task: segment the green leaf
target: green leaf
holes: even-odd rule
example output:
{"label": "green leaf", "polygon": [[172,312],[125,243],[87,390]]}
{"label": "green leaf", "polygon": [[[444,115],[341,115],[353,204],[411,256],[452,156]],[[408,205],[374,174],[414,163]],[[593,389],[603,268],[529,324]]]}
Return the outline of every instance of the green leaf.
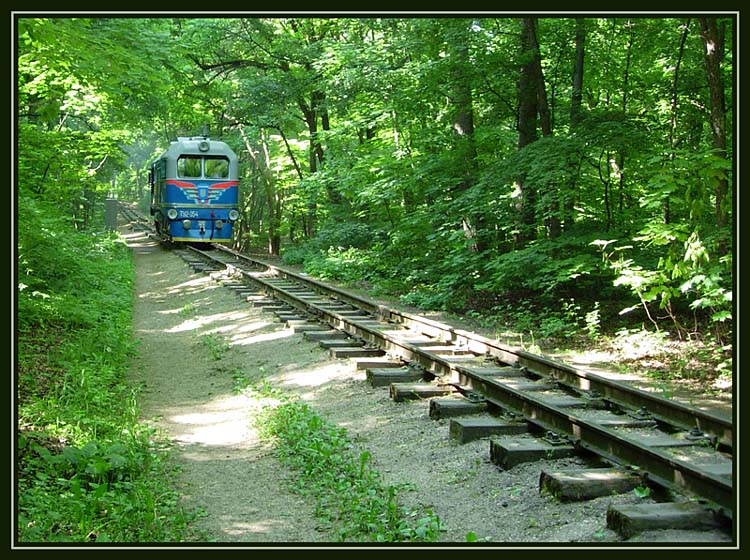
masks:
{"label": "green leaf", "polygon": [[723,322],[727,320],[731,320],[732,316],[732,312],[724,310],[725,311],[720,311],[715,313],[711,315],[712,321]]}

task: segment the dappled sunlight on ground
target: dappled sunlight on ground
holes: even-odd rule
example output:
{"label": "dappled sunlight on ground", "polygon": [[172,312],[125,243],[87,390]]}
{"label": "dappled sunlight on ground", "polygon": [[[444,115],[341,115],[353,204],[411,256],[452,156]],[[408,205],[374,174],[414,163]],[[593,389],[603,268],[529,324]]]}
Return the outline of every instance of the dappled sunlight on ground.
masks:
{"label": "dappled sunlight on ground", "polygon": [[619,363],[622,359],[618,352],[596,351],[562,353],[554,355],[555,359],[579,369],[614,381],[627,383],[647,392],[713,413],[728,417],[732,416],[732,379],[718,377],[712,384],[715,395],[705,389],[696,391],[690,388],[689,380],[671,379],[665,374],[663,379],[656,375],[647,375],[648,370],[658,370],[656,358],[647,360],[651,352],[655,355],[664,354],[668,350],[663,346],[645,344],[629,349],[625,348],[624,352],[631,357],[632,364],[627,374],[612,370],[612,364]]}
{"label": "dappled sunlight on ground", "polygon": [[130,233],[119,232],[120,236],[126,241],[128,245],[137,240],[143,240],[148,239],[144,231],[134,231]]}
{"label": "dappled sunlight on ground", "polygon": [[[159,287],[158,291],[148,291],[139,293],[138,297],[141,299],[162,299],[179,295],[194,295],[202,291],[215,289],[219,286],[206,277],[198,277],[176,285],[164,287]],[[154,273],[150,276],[157,276],[163,274],[163,271]],[[176,312],[180,309],[173,311],[171,312]]]}
{"label": "dappled sunlight on ground", "polygon": [[354,374],[349,364],[338,362],[326,363],[312,368],[297,369],[279,376],[278,381],[283,385],[295,385],[303,387],[318,387],[335,380],[352,379]]}
{"label": "dappled sunlight on ground", "polygon": [[247,313],[243,312],[226,312],[210,315],[198,316],[186,320],[172,328],[164,331],[167,332],[179,332],[198,329],[204,327],[214,324],[218,322],[223,323],[219,326],[214,328],[211,332],[222,332],[231,331],[236,328],[231,322],[245,320],[249,317]]}
{"label": "dappled sunlight on ground", "polygon": [[251,336],[245,336],[244,334],[236,335],[232,335],[230,341],[232,345],[243,346],[264,342],[269,342],[292,337],[296,334],[290,329],[284,329]]}
{"label": "dappled sunlight on ground", "polygon": [[[248,304],[210,278],[194,273],[174,256],[156,252],[138,255],[139,281],[148,292],[136,299],[136,330],[142,343],[132,377],[143,389],[139,399],[144,417],[155,427],[169,434],[180,470],[176,477],[183,503],[204,509],[195,526],[208,532],[212,541],[271,543],[321,541],[337,537],[314,516],[314,505],[287,489],[295,474],[281,465],[270,441],[259,438],[261,411],[268,406],[277,406],[280,401],[260,396],[263,386],[310,405],[324,420],[345,428],[354,453],[369,452],[374,466],[388,484],[410,484],[421,493],[405,494],[407,500],[425,500],[444,515],[451,539],[463,542],[467,528],[489,536],[499,526],[518,524],[516,535],[529,536],[527,515],[538,496],[538,472],[529,473],[520,466],[509,474],[491,465],[485,441],[469,442],[459,455],[449,437],[449,420],[432,421],[426,401],[393,402],[386,387],[372,387],[353,360],[334,360],[327,351],[280,322],[268,311]],[[621,375],[612,372],[614,349],[582,353],[559,359],[581,369],[622,379]],[[531,481],[529,493],[517,497],[509,493],[519,478]],[[585,508],[570,526],[588,523],[594,514]],[[559,519],[548,517],[552,532]],[[480,517],[488,521],[480,527],[476,522]],[[502,518],[505,507],[513,513]],[[583,537],[594,533],[582,528]]]}
{"label": "dappled sunlight on ground", "polygon": [[201,276],[179,284],[166,288],[166,293],[169,295],[194,294],[199,291],[219,288],[220,286],[207,277]]}
{"label": "dappled sunlight on ground", "polygon": [[[270,532],[274,524],[274,520],[266,520],[253,523],[239,522],[234,521],[225,531],[228,535],[241,536],[250,533],[257,533],[264,534]],[[231,516],[227,516],[229,520],[233,520]]]}
{"label": "dappled sunlight on ground", "polygon": [[640,375],[630,373],[626,374],[613,371],[611,365],[614,359],[610,353],[599,351],[590,351],[582,353],[578,352],[576,353],[560,354],[552,356],[557,360],[579,369],[590,372],[605,378],[620,381],[643,381],[644,377]]}
{"label": "dappled sunlight on ground", "polygon": [[131,231],[133,232],[126,233],[120,232],[120,235],[124,240],[128,246],[134,249],[160,247],[160,242],[147,236],[145,232],[141,231]]}
{"label": "dappled sunlight on ground", "polygon": [[257,443],[258,439],[255,430],[251,428],[248,419],[248,412],[253,406],[253,401],[244,395],[221,395],[195,407],[191,412],[185,413],[181,409],[176,413],[165,416],[169,422],[177,425],[177,432],[176,441],[184,443],[193,443],[211,446],[239,446],[246,447]]}

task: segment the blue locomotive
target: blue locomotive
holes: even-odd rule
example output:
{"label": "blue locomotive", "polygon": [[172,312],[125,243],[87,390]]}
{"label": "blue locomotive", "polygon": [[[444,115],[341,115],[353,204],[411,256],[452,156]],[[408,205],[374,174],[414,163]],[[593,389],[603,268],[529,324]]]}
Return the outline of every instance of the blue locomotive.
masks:
{"label": "blue locomotive", "polygon": [[231,242],[234,225],[239,218],[238,205],[238,157],[226,143],[201,137],[180,137],[151,164],[149,175],[151,194],[150,210],[158,233],[171,241],[199,243],[227,243]]}

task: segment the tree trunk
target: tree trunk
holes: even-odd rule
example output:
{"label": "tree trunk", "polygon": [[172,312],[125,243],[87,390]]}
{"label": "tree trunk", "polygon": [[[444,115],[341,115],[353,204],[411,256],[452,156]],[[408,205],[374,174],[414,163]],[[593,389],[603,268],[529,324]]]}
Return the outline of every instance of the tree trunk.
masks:
{"label": "tree trunk", "polygon": [[[570,118],[570,131],[574,132],[581,120],[584,77],[585,45],[586,31],[584,18],[576,18],[575,48],[575,61],[573,70]],[[567,192],[563,202],[563,223],[565,231],[571,229],[574,222],[574,215],[576,184],[580,166],[580,162],[570,161],[570,168],[571,172]]]}
{"label": "tree trunk", "polygon": [[[470,65],[468,48],[465,42],[465,28],[458,27],[445,37],[450,49],[451,63],[452,126],[454,133],[454,147],[457,158],[457,169],[460,174],[459,181],[455,189],[460,192],[465,192],[475,185],[478,172],[477,154],[474,133],[473,99],[471,81],[468,71]],[[478,240],[479,217],[466,213],[461,217],[462,227],[472,251],[481,251]],[[463,25],[463,21],[459,20],[457,25]]]}
{"label": "tree trunk", "polygon": [[263,129],[260,130],[260,141],[261,145],[259,150],[254,150],[247,136],[244,127],[240,125],[240,132],[247,150],[253,161],[263,184],[268,215],[267,229],[269,254],[279,256],[281,242],[280,233],[282,202],[282,198],[275,185],[275,179],[270,164],[270,153],[266,136]]}
{"label": "tree trunk", "polygon": [[[530,45],[533,55],[534,79],[536,83],[537,103],[537,109],[542,135],[544,137],[551,137],[553,132],[551,114],[548,104],[545,80],[543,70],[541,64],[541,55],[536,32],[536,21],[533,20],[529,33]],[[551,238],[559,237],[561,233],[561,225],[559,201],[559,196],[560,192],[558,188],[555,192],[550,192],[548,198],[550,201],[546,208],[546,213],[548,217],[545,221]]]}
{"label": "tree trunk", "polygon": [[[519,104],[518,121],[518,149],[521,149],[537,140],[538,89],[535,79],[537,73],[533,48],[535,41],[535,20],[531,18],[522,18],[523,25],[521,33],[521,63],[518,87]],[[515,243],[519,247],[532,238],[532,232],[535,221],[535,213],[534,209],[536,194],[532,186],[524,183],[526,175],[522,174],[517,178],[515,198],[519,224],[518,232],[515,237]]]}
{"label": "tree trunk", "polygon": [[[618,217],[622,220],[625,185],[625,174],[624,170],[625,158],[625,154],[623,150],[619,150],[615,155],[615,162],[613,165],[617,179],[618,191]],[[634,28],[632,23],[628,21],[625,25],[629,28],[630,32],[626,52],[626,63],[623,80],[623,94],[621,107],[623,115],[627,115],[627,107],[629,82],[632,50],[634,39]],[[669,201],[667,198],[665,209],[668,217]],[[611,215],[609,208],[607,212]],[[610,217],[609,222],[612,222]]]}
{"label": "tree trunk", "polygon": [[[712,142],[716,155],[722,158],[726,158],[726,137],[725,114],[724,85],[721,73],[721,57],[724,50],[723,37],[719,32],[716,18],[700,18],[701,32],[705,48],[705,66],[710,98],[710,123],[712,134]],[[722,228],[728,224],[729,218],[724,202],[728,192],[728,179],[724,178],[719,180],[715,190],[715,210],[717,227]],[[726,244],[722,243],[719,248],[720,256],[726,255],[727,250]]]}
{"label": "tree trunk", "polygon": [[[674,162],[676,142],[675,137],[677,127],[679,70],[684,51],[684,47],[689,31],[690,17],[685,24],[678,51],[673,80],[671,99],[671,111],[669,136],[670,158]],[[667,197],[663,204],[663,223],[668,225],[671,221],[671,210],[669,197]],[[623,113],[626,108],[623,107]]]}
{"label": "tree trunk", "polygon": [[541,64],[541,56],[536,31],[536,18],[528,18],[532,21],[529,26],[529,41],[533,59],[533,68],[534,76],[533,78],[536,83],[537,103],[537,108],[542,134],[545,137],[552,136],[552,130],[550,112],[548,106],[546,88],[543,71]]}
{"label": "tree trunk", "polygon": [[570,118],[570,125],[572,129],[580,122],[583,90],[584,69],[585,47],[585,20],[577,17],[576,22],[575,47],[575,61],[573,73]]}

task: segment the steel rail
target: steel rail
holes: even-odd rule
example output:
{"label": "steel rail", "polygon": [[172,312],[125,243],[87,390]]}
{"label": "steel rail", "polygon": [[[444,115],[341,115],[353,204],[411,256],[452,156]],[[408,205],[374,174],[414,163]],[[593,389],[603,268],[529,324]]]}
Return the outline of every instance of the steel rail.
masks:
{"label": "steel rail", "polygon": [[592,452],[622,466],[637,465],[650,479],[667,488],[685,490],[715,503],[723,509],[722,513],[728,517],[732,517],[736,500],[731,482],[721,477],[669,456],[655,448],[637,442],[599,424],[578,417],[562,409],[546,403],[527,392],[523,392],[508,386],[497,380],[478,375],[457,365],[461,379],[468,387],[481,393],[493,404],[523,415],[527,422],[537,425],[544,430],[550,430],[567,435],[574,445]]}
{"label": "steel rail", "polygon": [[[692,493],[716,504],[722,513],[731,519],[736,501],[731,482],[630,439],[596,423],[586,420],[531,395],[508,386],[497,380],[483,376],[475,370],[450,361],[427,349],[392,336],[375,327],[372,319],[352,318],[325,307],[302,299],[292,292],[252,273],[222,262],[229,272],[237,272],[260,287],[269,295],[313,315],[316,319],[344,332],[378,346],[406,362],[415,363],[437,375],[452,375],[463,387],[481,392],[493,404],[522,414],[527,421],[545,430],[550,430],[564,434],[577,446],[599,455],[612,462],[625,466],[636,463],[655,482],[666,487]],[[381,317],[378,327],[386,325]]]}
{"label": "steel rail", "polygon": [[244,255],[227,247],[219,246],[219,249],[240,258],[265,266],[281,277],[292,279],[308,286],[316,291],[335,295],[339,299],[371,313],[380,318],[410,327],[417,326],[420,333],[462,346],[475,353],[491,356],[506,364],[526,368],[534,374],[550,376],[565,385],[585,391],[596,391],[604,399],[624,408],[639,410],[645,408],[656,420],[688,430],[696,427],[726,448],[733,449],[733,423],[730,419],[677,402],[664,399],[646,391],[620,383],[598,374],[580,369],[544,356],[533,354],[519,348],[505,345],[472,332],[463,330],[423,317],[384,306],[372,300],[323,283],[258,259]]}

